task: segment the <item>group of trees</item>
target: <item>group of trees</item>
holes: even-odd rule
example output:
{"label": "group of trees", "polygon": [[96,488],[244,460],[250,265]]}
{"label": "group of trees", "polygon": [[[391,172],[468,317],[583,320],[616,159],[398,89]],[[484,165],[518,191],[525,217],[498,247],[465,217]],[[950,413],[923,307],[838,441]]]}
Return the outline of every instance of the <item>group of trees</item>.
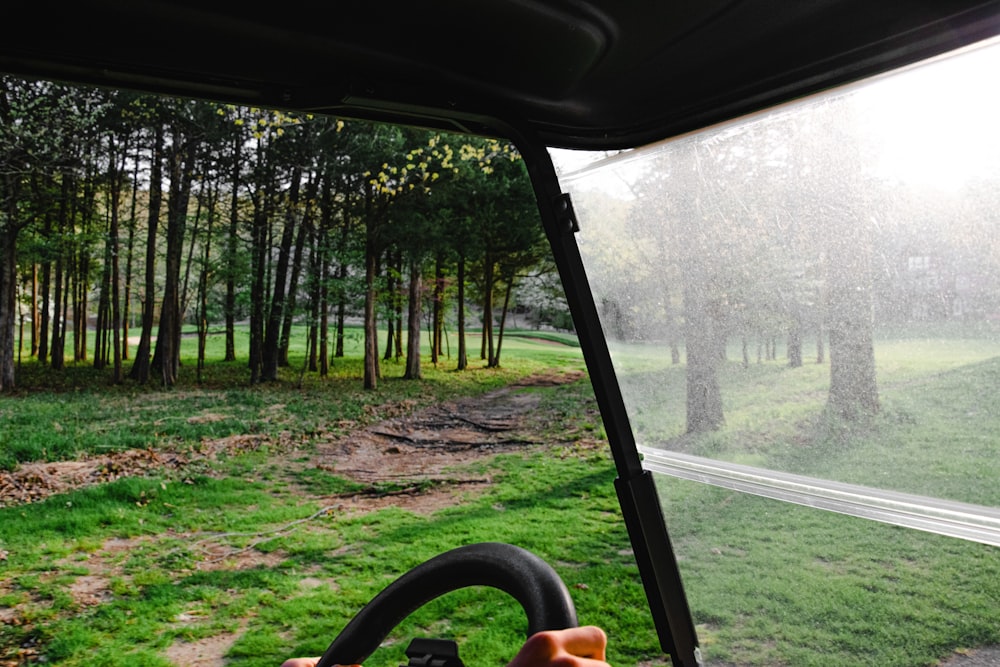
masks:
{"label": "group of trees", "polygon": [[[199,332],[199,373],[203,365],[208,322],[225,320],[227,361],[236,359],[235,322],[249,318],[248,364],[251,382],[273,380],[286,363],[292,322],[308,322],[308,367],[325,375],[332,355],[342,356],[345,318],[363,314],[365,330],[365,387],[375,388],[380,377],[378,327],[388,329],[384,358],[403,357],[406,331],[406,377],[419,377],[423,303],[428,302],[433,362],[442,351],[446,295],[457,307],[458,369],[468,366],[465,330],[469,287],[482,310],[484,334],[481,353],[489,366],[499,365],[503,323],[517,279],[546,269],[547,251],[526,169],[512,145],[498,140],[266,110],[0,77],[0,390],[14,387],[16,359],[27,353],[58,370],[71,358],[83,361],[92,347],[96,367],[109,367],[111,380],[177,382],[182,322],[197,321]],[[30,350],[15,349],[16,330],[27,322]],[[138,318],[139,341],[134,350],[128,345],[129,323]]]}
{"label": "group of trees", "polygon": [[801,366],[808,357],[806,342],[816,342],[814,361],[831,365],[827,404],[832,413],[849,420],[876,413],[880,409],[873,340],[877,325],[902,330],[929,319],[985,322],[1000,311],[1000,243],[996,234],[1000,199],[987,173],[958,192],[928,191],[874,172],[879,156],[863,131],[863,117],[841,100],[814,103],[805,114],[778,113],[766,120],[681,139],[647,153],[645,162],[630,154],[606,162],[623,178],[581,180],[576,205],[584,220],[581,242],[608,334],[620,340],[666,346],[674,363],[686,362],[687,432],[711,431],[724,423],[722,392],[718,381],[720,365],[740,349],[744,367],[753,360],[774,359],[780,341],[790,366]]}

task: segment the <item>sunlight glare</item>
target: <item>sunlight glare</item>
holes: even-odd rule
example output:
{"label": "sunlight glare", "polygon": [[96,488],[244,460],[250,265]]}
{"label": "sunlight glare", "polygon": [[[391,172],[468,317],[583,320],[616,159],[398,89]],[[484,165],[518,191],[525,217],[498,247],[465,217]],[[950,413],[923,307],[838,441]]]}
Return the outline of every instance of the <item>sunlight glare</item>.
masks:
{"label": "sunlight glare", "polygon": [[1000,66],[1000,42],[992,40],[986,44],[922,64],[904,72],[877,80],[858,91],[855,99],[861,117],[865,118],[879,156],[874,171],[882,177],[913,185],[954,192],[973,180],[1000,180],[1000,87],[997,83]]}

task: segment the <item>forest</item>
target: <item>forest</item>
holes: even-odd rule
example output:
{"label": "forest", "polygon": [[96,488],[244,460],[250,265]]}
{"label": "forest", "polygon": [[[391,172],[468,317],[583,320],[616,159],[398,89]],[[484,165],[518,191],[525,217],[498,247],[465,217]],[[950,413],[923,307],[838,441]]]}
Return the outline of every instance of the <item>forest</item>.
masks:
{"label": "forest", "polygon": [[[420,377],[420,337],[425,330],[433,363],[438,363],[449,326],[457,333],[456,368],[469,366],[467,324],[481,325],[479,357],[490,367],[499,366],[505,325],[514,308],[538,322],[571,328],[522,160],[510,142],[334,118],[4,78],[0,92],[0,159],[4,165],[0,222],[0,389],[13,389],[17,362],[32,358],[57,370],[70,361],[107,368],[112,382],[175,384],[180,368],[179,342],[183,325],[197,329],[200,373],[209,326],[225,327],[225,361],[247,358],[249,382],[272,381],[287,360],[293,323],[308,326],[307,370],[326,376],[332,358],[342,356],[345,321],[364,323],[364,387],[377,388],[381,359],[405,360],[405,378]],[[721,128],[698,140],[686,138],[638,151],[607,157],[607,167],[567,176],[577,209],[585,219],[577,236],[608,339],[653,344],[686,368],[688,432],[716,431],[725,421],[717,374],[731,344],[742,365],[776,358],[781,347],[791,367],[801,367],[814,340],[816,364],[830,364],[829,407],[848,420],[879,412],[874,343],[881,330],[904,336],[932,324],[961,326],[992,338],[999,307],[997,283],[996,196],[993,161],[974,160],[966,141],[923,148],[924,182],[899,176],[915,170],[906,128],[874,112],[883,104],[857,96],[810,105],[806,114],[781,113],[745,127]],[[236,324],[249,326],[248,350],[236,350]],[[978,106],[955,101],[948,113],[959,116]]]}
{"label": "forest", "polygon": [[[14,389],[17,362],[32,357],[58,371],[70,361],[107,369],[111,382],[175,384],[179,375],[181,326],[195,324],[199,339],[198,371],[204,366],[205,339],[210,325],[226,327],[226,360],[247,359],[250,383],[274,380],[286,359],[292,323],[308,324],[308,369],[325,376],[333,357],[342,356],[345,319],[363,320],[365,332],[364,387],[377,389],[381,358],[405,358],[407,378],[420,377],[420,329],[429,333],[432,361],[437,363],[448,321],[458,328],[457,369],[468,367],[465,328],[473,309],[483,325],[480,354],[490,368],[499,365],[504,326],[517,282],[530,277],[551,307],[535,317],[558,316],[560,292],[545,258],[548,254],[527,172],[515,148],[506,141],[319,116],[1,77],[0,92],[0,391]],[[235,350],[234,328],[241,322],[250,326],[249,350]]]}

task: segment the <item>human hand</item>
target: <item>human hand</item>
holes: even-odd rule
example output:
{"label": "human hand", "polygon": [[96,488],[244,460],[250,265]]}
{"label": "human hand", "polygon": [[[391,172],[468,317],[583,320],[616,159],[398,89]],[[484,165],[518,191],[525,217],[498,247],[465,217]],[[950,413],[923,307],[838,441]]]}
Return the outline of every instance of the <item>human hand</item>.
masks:
{"label": "human hand", "polygon": [[594,626],[585,626],[563,630],[540,632],[528,638],[518,653],[507,667],[609,667],[605,661],[606,636],[603,630]]}
{"label": "human hand", "polygon": [[[281,667],[316,667],[320,660],[320,657],[313,657],[309,658],[298,658],[290,659],[282,663]],[[337,666],[340,667],[363,667],[360,665],[350,665],[348,666]]]}
{"label": "human hand", "polygon": [[[564,630],[539,632],[528,639],[507,667],[610,667],[605,661],[606,636],[603,630],[594,626],[584,626]],[[320,657],[313,658],[296,658],[285,661],[281,667],[314,667],[318,664]]]}

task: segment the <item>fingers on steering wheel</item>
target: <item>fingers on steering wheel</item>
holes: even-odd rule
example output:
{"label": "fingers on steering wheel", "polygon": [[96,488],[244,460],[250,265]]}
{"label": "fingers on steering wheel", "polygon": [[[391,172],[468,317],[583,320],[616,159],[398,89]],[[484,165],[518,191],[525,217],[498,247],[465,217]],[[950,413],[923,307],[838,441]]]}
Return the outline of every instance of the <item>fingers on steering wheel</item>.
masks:
{"label": "fingers on steering wheel", "polygon": [[576,656],[602,661],[606,659],[605,652],[607,641],[604,631],[596,626],[581,626],[583,627],[572,628],[562,631],[564,644],[563,649]]}
{"label": "fingers on steering wheel", "polygon": [[519,654],[511,664],[517,667],[528,667],[532,665],[543,664],[552,667],[596,667],[605,665],[606,636],[602,629],[592,626],[584,626],[555,631],[540,632],[529,638]]}

